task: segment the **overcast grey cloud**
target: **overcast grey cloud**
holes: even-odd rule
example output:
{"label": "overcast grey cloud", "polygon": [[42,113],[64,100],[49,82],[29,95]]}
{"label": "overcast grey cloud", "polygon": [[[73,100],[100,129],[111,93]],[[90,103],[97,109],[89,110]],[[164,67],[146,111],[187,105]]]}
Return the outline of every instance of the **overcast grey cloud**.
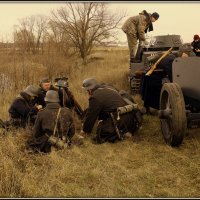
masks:
{"label": "overcast grey cloud", "polygon": [[[192,39],[194,34],[200,34],[200,28],[199,24],[200,14],[200,2],[180,2],[176,3],[168,2],[151,2],[147,1],[142,3],[137,2],[108,2],[109,8],[113,11],[126,11],[127,15],[122,22],[123,23],[128,17],[136,15],[144,9],[150,12],[157,11],[160,15],[160,19],[154,23],[154,31],[147,34],[151,36],[157,35],[164,34],[180,34],[184,42],[190,42]],[[18,19],[33,15],[41,14],[45,15],[50,16],[50,10],[58,8],[64,4],[64,2],[42,2],[38,3],[34,2],[18,2],[14,3],[10,2],[8,3],[0,3],[0,26],[1,24],[0,33],[0,39],[8,40],[12,37],[12,33],[14,25],[18,23]],[[120,30],[118,30],[118,37],[120,41],[126,41],[126,37],[124,33]]]}

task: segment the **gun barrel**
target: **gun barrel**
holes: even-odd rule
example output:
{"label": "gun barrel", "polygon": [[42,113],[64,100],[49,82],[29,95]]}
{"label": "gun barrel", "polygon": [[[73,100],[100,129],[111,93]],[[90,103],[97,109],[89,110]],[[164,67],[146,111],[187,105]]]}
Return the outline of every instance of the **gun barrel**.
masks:
{"label": "gun barrel", "polygon": [[70,92],[67,88],[66,92],[69,97],[73,100],[74,104],[75,111],[81,120],[83,118],[84,112],[77,100],[75,98],[71,91]]}
{"label": "gun barrel", "polygon": [[159,64],[161,60],[169,54],[173,48],[172,46],[171,48],[162,55],[151,68],[146,74],[146,76],[147,76],[151,75],[156,68],[158,64]]}

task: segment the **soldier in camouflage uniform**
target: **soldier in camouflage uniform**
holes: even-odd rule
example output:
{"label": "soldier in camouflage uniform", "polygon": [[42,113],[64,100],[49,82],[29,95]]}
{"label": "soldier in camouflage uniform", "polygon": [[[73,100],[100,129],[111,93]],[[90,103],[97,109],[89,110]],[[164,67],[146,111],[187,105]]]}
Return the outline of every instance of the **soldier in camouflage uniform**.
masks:
{"label": "soldier in camouflage uniform", "polygon": [[154,22],[159,18],[159,14],[155,12],[151,14],[144,10],[136,16],[131,17],[127,19],[122,27],[122,29],[127,36],[127,38],[130,54],[130,62],[134,62],[135,58],[137,44],[137,40],[139,40],[140,44],[140,46],[144,46],[145,38],[145,32],[146,34],[148,29],[149,33],[151,31],[153,31],[153,27],[152,22]]}

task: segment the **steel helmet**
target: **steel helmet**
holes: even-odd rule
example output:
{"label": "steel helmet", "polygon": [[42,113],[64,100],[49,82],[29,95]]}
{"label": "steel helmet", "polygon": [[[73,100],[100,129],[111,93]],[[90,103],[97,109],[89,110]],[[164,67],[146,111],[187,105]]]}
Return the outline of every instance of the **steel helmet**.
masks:
{"label": "steel helmet", "polygon": [[31,96],[38,96],[38,92],[39,92],[38,88],[32,85],[28,85],[30,86],[27,86],[26,90],[25,88],[24,91],[25,93]]}
{"label": "steel helmet", "polygon": [[98,84],[96,80],[97,79],[92,78],[88,78],[84,80],[82,86],[85,90],[91,90],[95,88]]}
{"label": "steel helmet", "polygon": [[45,102],[49,102],[56,103],[60,102],[58,92],[54,90],[48,90],[46,93],[45,100],[44,98]]}

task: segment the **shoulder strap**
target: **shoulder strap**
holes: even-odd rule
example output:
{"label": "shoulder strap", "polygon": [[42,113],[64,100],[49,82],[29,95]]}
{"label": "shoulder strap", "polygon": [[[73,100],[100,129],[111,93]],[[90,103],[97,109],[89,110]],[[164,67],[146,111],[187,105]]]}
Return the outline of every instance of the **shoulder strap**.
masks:
{"label": "shoulder strap", "polygon": [[58,120],[61,110],[61,108],[59,108],[56,118],[56,121],[53,133],[54,137],[56,132],[58,121]]}

